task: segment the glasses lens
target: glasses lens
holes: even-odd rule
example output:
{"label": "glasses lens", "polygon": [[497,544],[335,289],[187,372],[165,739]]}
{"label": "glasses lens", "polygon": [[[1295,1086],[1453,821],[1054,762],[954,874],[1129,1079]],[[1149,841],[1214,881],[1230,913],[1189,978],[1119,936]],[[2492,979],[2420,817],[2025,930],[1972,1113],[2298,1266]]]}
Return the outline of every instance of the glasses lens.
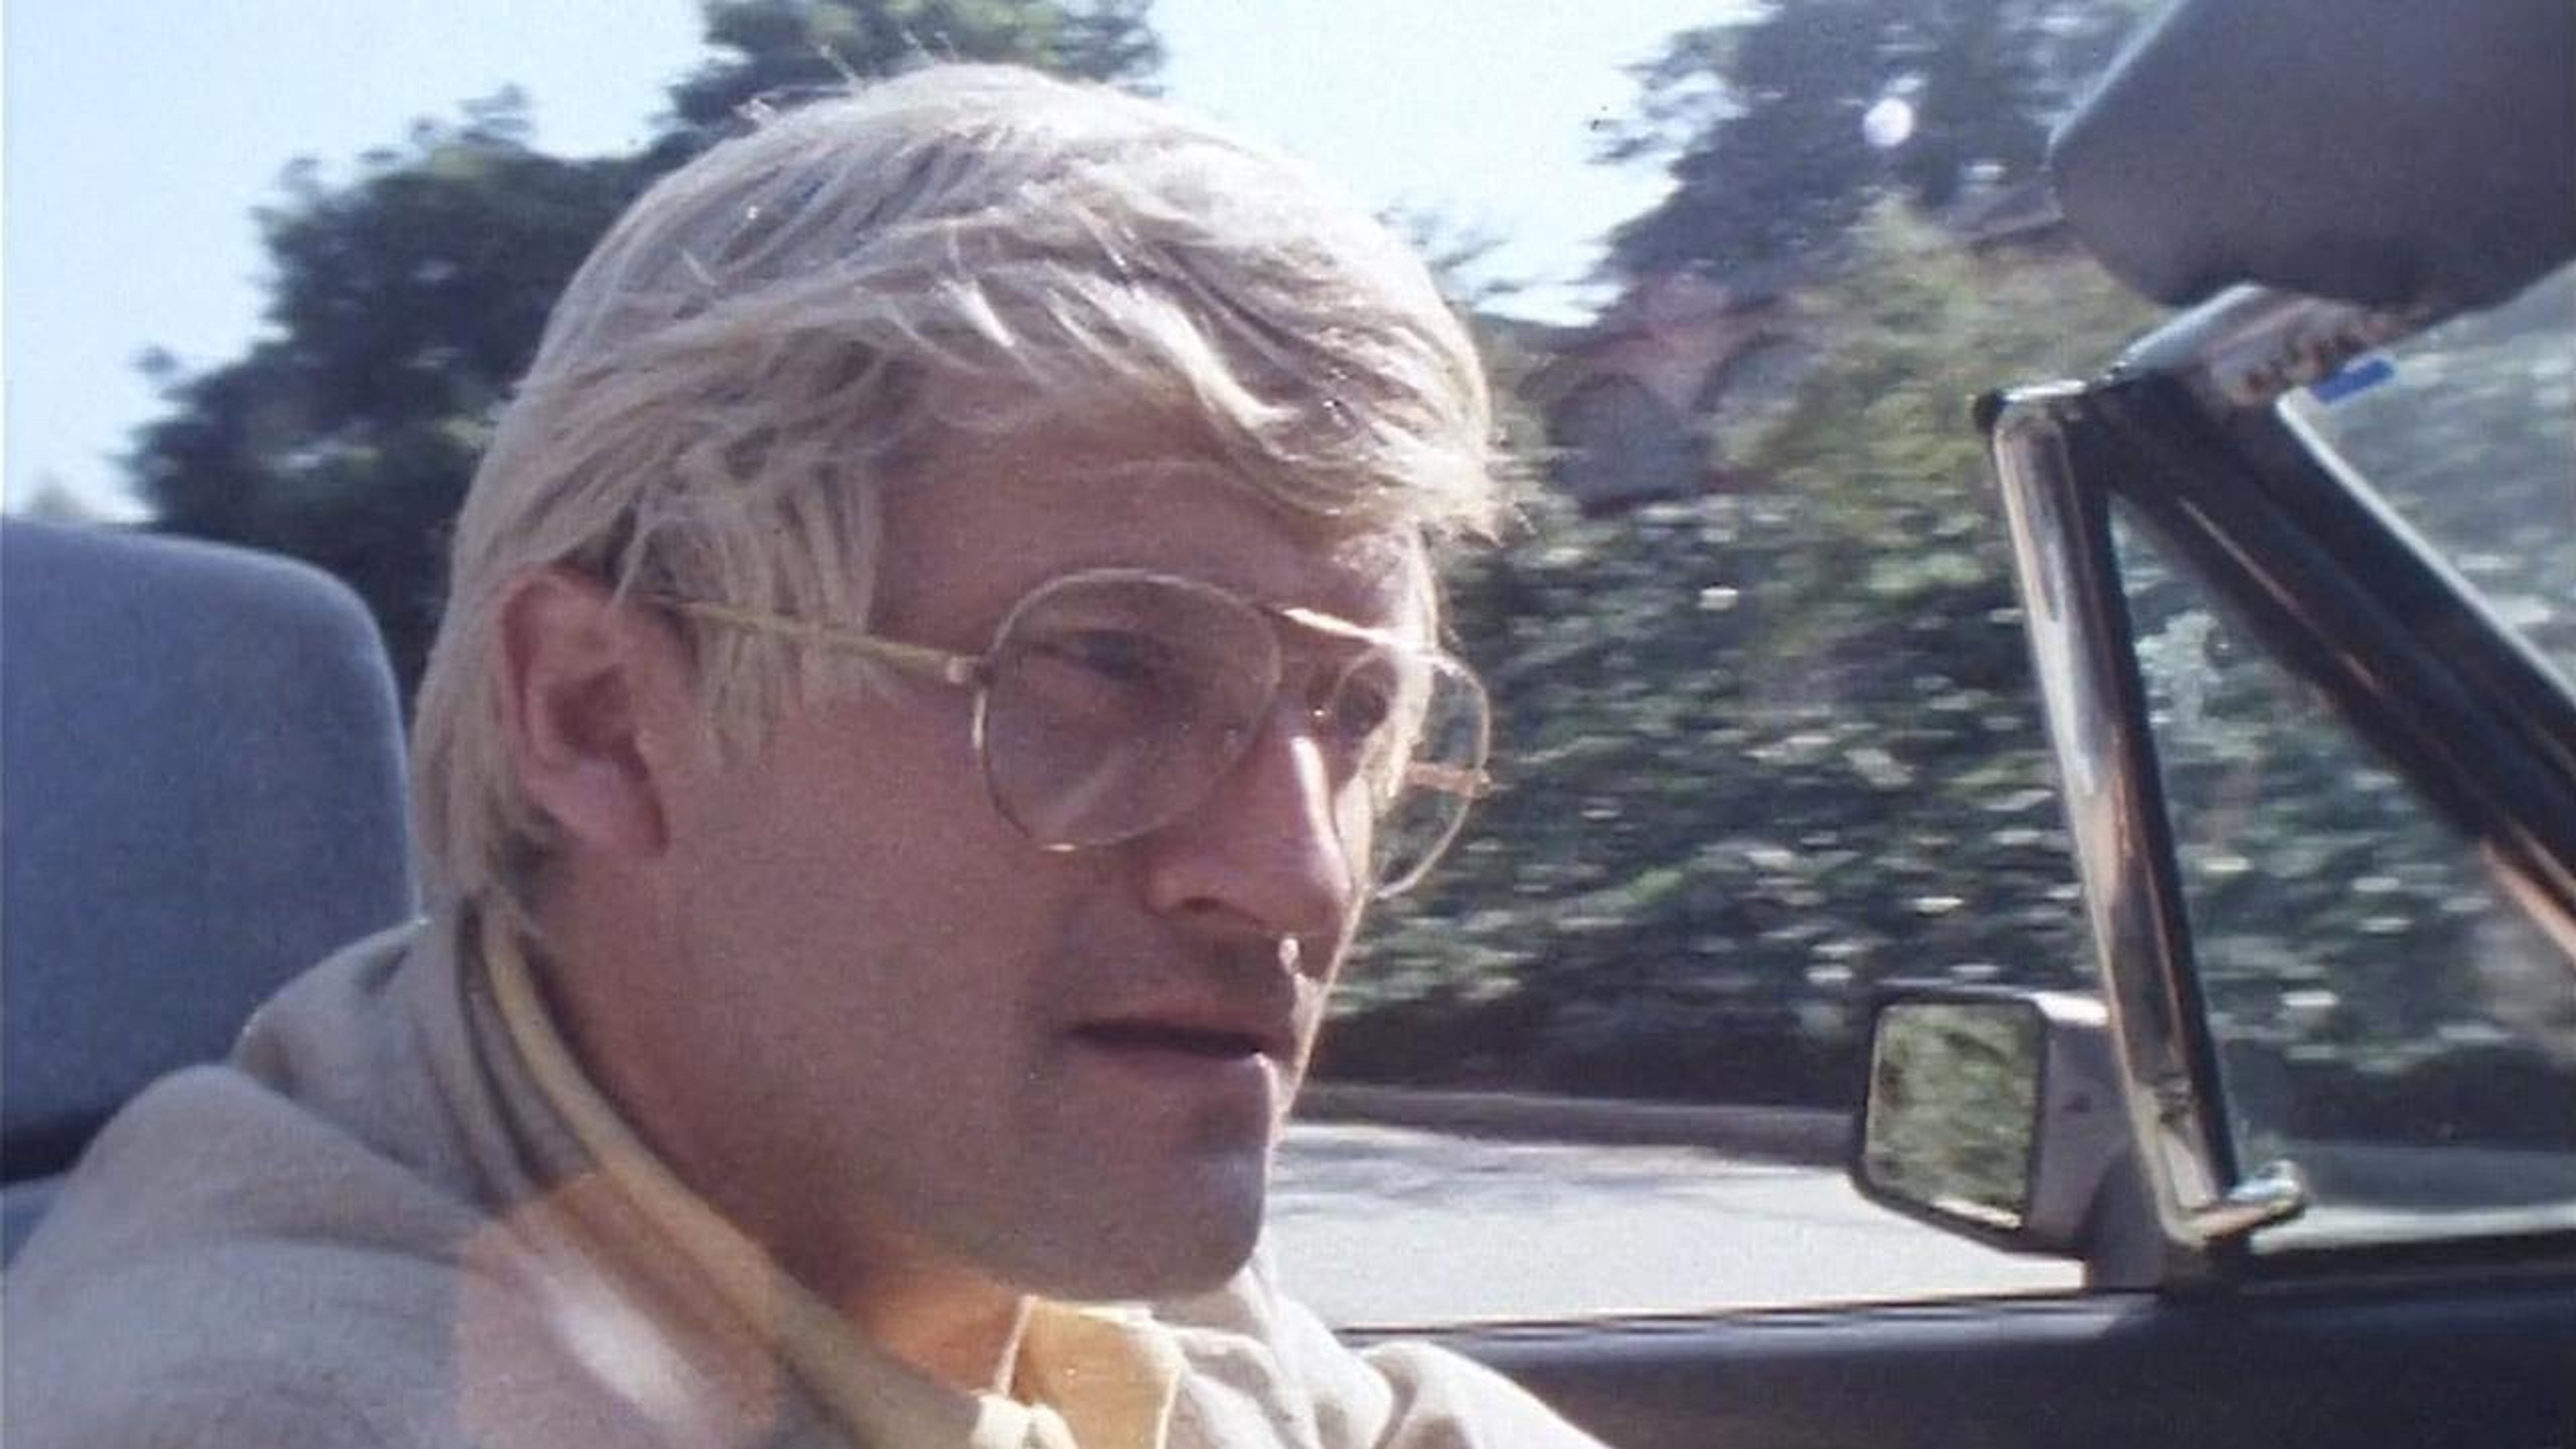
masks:
{"label": "glasses lens", "polygon": [[1438,655],[1409,656],[1387,676],[1403,683],[1391,714],[1396,726],[1372,773],[1378,802],[1371,838],[1372,875],[1377,896],[1392,896],[1416,885],[1443,854],[1460,829],[1474,801],[1485,792],[1489,723],[1487,699],[1476,678],[1457,662]]}
{"label": "glasses lens", "polygon": [[[1222,591],[1166,577],[1094,574],[1068,577],[1028,597],[1010,617],[990,659],[982,724],[985,765],[998,808],[1039,844],[1062,849],[1106,845],[1140,836],[1184,816],[1241,759],[1273,705],[1281,675],[1278,634],[1264,615]],[[1356,652],[1309,702],[1337,784],[1336,823],[1355,860],[1364,841],[1374,894],[1391,895],[1416,883],[1447,847],[1483,787],[1488,727],[1484,692],[1464,667],[1440,654],[1371,647]]]}
{"label": "glasses lens", "polygon": [[1243,753],[1273,694],[1278,676],[1277,642],[1266,619],[1224,594],[1167,579],[1077,575],[1035,593],[1013,613],[992,656],[983,726],[986,765],[997,806],[1034,840],[1052,847],[1092,846],[1128,839],[1166,824],[1194,806]]}

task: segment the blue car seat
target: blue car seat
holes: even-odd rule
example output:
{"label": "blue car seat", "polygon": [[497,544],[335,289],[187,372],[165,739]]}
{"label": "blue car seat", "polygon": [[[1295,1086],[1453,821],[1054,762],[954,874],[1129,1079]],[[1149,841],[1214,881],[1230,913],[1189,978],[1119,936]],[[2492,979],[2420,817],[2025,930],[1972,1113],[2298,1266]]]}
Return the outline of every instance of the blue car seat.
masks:
{"label": "blue car seat", "polygon": [[0,1256],[12,1255],[91,1136],[122,1102],[167,1070],[225,1054],[251,1010],[285,980],[341,943],[405,919],[417,909],[406,832],[401,724],[392,675],[373,622],[350,590],[308,566],[243,550],[13,519],[0,524],[0,1068]]}

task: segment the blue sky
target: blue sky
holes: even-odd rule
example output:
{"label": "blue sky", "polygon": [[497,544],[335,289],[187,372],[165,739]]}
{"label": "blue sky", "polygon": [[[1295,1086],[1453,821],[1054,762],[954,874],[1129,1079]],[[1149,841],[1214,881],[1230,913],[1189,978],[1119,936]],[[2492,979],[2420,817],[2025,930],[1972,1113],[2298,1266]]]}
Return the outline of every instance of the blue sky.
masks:
{"label": "blue sky", "polygon": [[[55,481],[93,509],[117,511],[114,456],[158,404],[133,362],[150,345],[199,368],[234,357],[259,326],[261,256],[251,209],[275,198],[279,171],[298,155],[341,168],[371,146],[399,142],[415,117],[453,117],[457,102],[516,83],[531,96],[539,146],[566,155],[622,150],[643,139],[667,82],[702,57],[694,0],[213,0],[193,4],[103,0],[8,0],[0,22],[0,235],[0,388],[5,388],[5,498],[15,508]],[[1518,309],[1563,318],[1579,311],[1600,231],[1651,203],[1664,187],[1659,171],[1588,164],[1596,125],[1626,112],[1634,90],[1621,68],[1652,55],[1662,37],[1731,8],[1715,0],[1158,0],[1154,15],[1171,53],[1161,80],[1166,94],[1313,161],[1375,206],[1421,209],[1506,239],[1491,269],[1538,283]]]}

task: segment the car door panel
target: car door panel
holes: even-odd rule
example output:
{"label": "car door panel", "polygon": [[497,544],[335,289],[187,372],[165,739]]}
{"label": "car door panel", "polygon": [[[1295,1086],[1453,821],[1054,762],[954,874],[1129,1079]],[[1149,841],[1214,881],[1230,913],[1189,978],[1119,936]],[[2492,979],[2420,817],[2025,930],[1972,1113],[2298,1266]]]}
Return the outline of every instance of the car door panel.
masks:
{"label": "car door panel", "polygon": [[2576,1442],[2576,1259],[2543,1274],[2393,1276],[2385,1282],[2226,1290],[2195,1296],[2126,1293],[1755,1313],[1708,1319],[1490,1329],[1448,1336],[1449,1342],[1516,1377],[1614,1444],[1629,1446],[1740,1444],[1782,1449],[1834,1446],[2190,1445],[2198,1449],[2345,1449],[2357,1445],[2555,1445]]}

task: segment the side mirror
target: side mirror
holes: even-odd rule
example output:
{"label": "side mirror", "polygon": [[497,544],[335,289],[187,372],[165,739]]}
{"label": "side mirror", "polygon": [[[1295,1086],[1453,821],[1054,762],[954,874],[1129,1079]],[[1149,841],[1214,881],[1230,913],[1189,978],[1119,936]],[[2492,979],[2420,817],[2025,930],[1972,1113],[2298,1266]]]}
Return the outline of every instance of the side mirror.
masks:
{"label": "side mirror", "polygon": [[1899,984],[1882,996],[1873,1010],[1867,1083],[1849,1170],[1857,1190],[1874,1202],[1949,1231],[2011,1251],[2081,1258],[2095,1287],[2154,1282],[2162,1247],[2151,1204],[2135,1167],[2106,1011],[2098,999],[2084,995]]}

